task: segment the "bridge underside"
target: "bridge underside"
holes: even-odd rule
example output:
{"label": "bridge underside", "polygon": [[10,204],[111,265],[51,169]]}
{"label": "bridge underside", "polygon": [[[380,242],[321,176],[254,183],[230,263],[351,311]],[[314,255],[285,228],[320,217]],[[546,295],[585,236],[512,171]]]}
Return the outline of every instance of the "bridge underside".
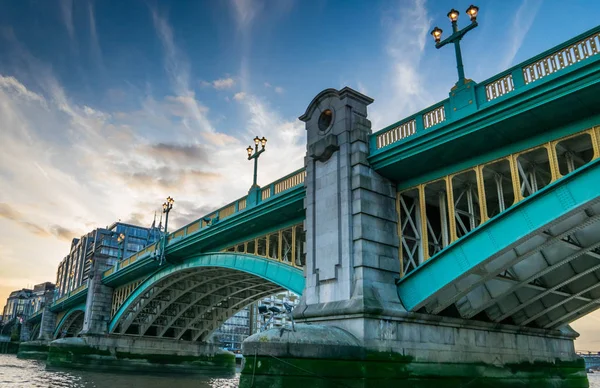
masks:
{"label": "bridge underside", "polygon": [[147,337],[170,338],[178,340],[204,341],[224,322],[244,307],[269,295],[286,290],[282,286],[265,280],[264,278],[234,269],[219,267],[200,267],[178,271],[162,278],[148,287],[130,304],[113,329],[112,333]]}
{"label": "bridge underside", "polygon": [[558,184],[551,189],[508,211],[505,215],[492,220],[431,259],[400,282],[398,288],[399,295],[408,310],[464,318],[548,329],[555,329],[581,317],[600,307],[600,189],[597,182],[600,177],[600,163],[595,163],[584,171]]}
{"label": "bridge underside", "polygon": [[[491,266],[495,267],[495,276],[486,276],[476,269],[450,289],[439,296],[443,299],[449,291],[460,297],[453,304],[462,318],[477,318],[522,326],[528,325],[543,328],[552,329],[577,319],[600,307],[600,204],[597,203],[588,207],[584,207],[567,218],[539,230],[529,238],[516,243],[505,253],[497,257]],[[438,311],[447,304],[434,301],[427,304],[426,310]]]}
{"label": "bridge underside", "polygon": [[55,339],[59,338],[76,337],[80,333],[83,328],[84,319],[85,313],[83,310],[76,310],[67,314],[63,322],[59,323],[59,325],[55,333],[54,337]]}

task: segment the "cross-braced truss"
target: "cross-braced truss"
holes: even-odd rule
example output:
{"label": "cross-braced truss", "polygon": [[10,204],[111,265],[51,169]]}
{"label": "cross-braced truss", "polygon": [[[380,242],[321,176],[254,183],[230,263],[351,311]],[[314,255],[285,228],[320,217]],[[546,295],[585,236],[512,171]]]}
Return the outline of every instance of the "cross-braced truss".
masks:
{"label": "cross-braced truss", "polygon": [[402,276],[414,270],[431,257],[439,253],[451,243],[465,236],[484,222],[500,214],[516,203],[530,196],[561,177],[570,173],[600,156],[600,127],[597,127],[483,164],[398,192],[396,205],[399,221],[401,272]]}
{"label": "cross-braced truss", "polygon": [[59,338],[74,337],[80,333],[83,328],[84,318],[84,311],[77,310],[71,313],[66,319],[63,323],[60,329],[56,334],[55,338]]}
{"label": "cross-braced truss", "polygon": [[[494,259],[497,264],[477,268],[438,292],[422,305],[429,314],[459,313],[462,318],[545,328],[556,328],[600,307],[600,206],[596,203],[568,219],[549,226],[525,242],[517,244],[500,258]],[[400,192],[397,203],[401,248],[400,252],[403,274],[414,270],[431,257],[441,252],[450,243],[465,237],[474,229],[555,181],[600,157],[600,127],[588,130],[489,162]],[[456,308],[447,310],[452,304]]]}
{"label": "cross-braced truss", "polygon": [[282,287],[256,276],[247,273],[225,268],[211,267],[202,267],[177,272],[156,282],[139,295],[121,316],[113,332],[121,334],[179,339],[197,341],[205,341],[214,330],[244,307],[266,296],[282,291]]}

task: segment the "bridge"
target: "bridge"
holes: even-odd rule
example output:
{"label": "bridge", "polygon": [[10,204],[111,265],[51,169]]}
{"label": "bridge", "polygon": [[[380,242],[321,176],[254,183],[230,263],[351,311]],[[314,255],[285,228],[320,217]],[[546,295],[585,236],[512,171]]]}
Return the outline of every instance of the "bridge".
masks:
{"label": "bridge", "polygon": [[578,351],[577,353],[584,359],[587,371],[588,370],[596,370],[596,371],[600,370],[600,352],[594,351]]}
{"label": "bridge", "polygon": [[[243,374],[266,383],[277,374],[296,376],[297,384],[307,384],[306,375],[297,371],[309,365],[313,372],[351,385],[374,377],[397,380],[447,378],[460,384],[477,379],[495,379],[510,384],[527,379],[568,387],[588,386],[581,361],[573,349],[576,334],[567,324],[600,308],[600,144],[600,26],[482,82],[467,80],[451,89],[449,98],[372,134],[366,107],[374,100],[351,89],[327,89],[317,95],[300,118],[307,126],[307,152],[304,168],[262,187],[254,187],[243,197],[171,233],[158,242],[108,268],[101,259],[94,262],[89,283],[53,302],[43,313],[30,318],[30,325],[40,323],[39,337],[53,341],[49,353],[58,364],[85,363],[65,356],[74,345],[95,349],[97,355],[114,348],[113,361],[122,353],[141,355],[160,348],[214,358],[220,353],[206,340],[218,326],[248,304],[286,288],[303,296],[295,315],[300,324],[296,332],[256,334],[245,343],[245,354],[254,357],[254,364],[246,365]],[[390,369],[364,372],[364,363],[373,359],[390,364]],[[287,359],[285,368],[273,358]]]}

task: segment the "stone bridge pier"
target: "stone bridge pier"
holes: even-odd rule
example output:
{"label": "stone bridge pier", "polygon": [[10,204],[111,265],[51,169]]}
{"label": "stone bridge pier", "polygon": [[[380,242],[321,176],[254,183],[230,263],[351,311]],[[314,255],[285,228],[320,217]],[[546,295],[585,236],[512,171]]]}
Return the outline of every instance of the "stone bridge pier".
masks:
{"label": "stone bridge pier", "polygon": [[367,106],[374,100],[347,87],[341,90],[327,89],[316,96],[300,119],[306,123],[307,141],[305,190],[306,284],[301,303],[293,312],[298,323],[295,331],[270,330],[250,336],[243,344],[245,363],[241,378],[241,387],[263,386],[300,387],[372,387],[387,384],[415,387],[588,387],[582,360],[575,354],[573,341],[578,335],[567,326],[560,330],[546,330],[460,319],[449,314],[442,316],[406,311],[397,295],[396,284],[400,274],[398,224],[395,184],[377,173],[368,162],[371,125],[367,117]]}
{"label": "stone bridge pier", "polygon": [[37,315],[36,319],[32,319],[24,320],[21,330],[19,349],[17,354],[19,358],[46,359],[47,357],[49,346],[56,324],[56,314],[50,310],[53,299],[53,291],[48,291],[44,294],[44,298],[41,310]]}

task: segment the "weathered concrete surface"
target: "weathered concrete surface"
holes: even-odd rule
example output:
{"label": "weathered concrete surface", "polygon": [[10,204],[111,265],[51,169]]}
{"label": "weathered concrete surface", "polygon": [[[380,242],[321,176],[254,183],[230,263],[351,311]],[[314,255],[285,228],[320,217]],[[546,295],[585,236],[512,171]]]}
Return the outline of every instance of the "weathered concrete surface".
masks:
{"label": "weathered concrete surface", "polygon": [[283,387],[380,387],[383,383],[395,386],[425,387],[530,387],[583,388],[588,386],[583,360],[571,352],[573,332],[556,333],[522,332],[510,327],[469,327],[462,325],[437,325],[433,322],[420,321],[413,319],[379,319],[379,339],[373,338],[366,342],[360,341],[350,333],[337,327],[314,324],[310,325],[297,324],[297,332],[271,330],[251,336],[243,344],[245,363],[240,382],[242,388],[254,386]]}
{"label": "weathered concrete surface", "polygon": [[81,334],[88,334],[95,335],[108,333],[108,327],[111,317],[111,310],[113,293],[113,289],[102,284],[102,278],[104,271],[109,268],[108,257],[103,257],[97,254],[92,264],[91,274],[89,280],[85,314]]}
{"label": "weathered concrete surface", "polygon": [[223,376],[235,373],[235,357],[232,353],[219,349],[216,345],[203,343],[195,343],[165,339],[138,338],[123,336],[83,336],[85,337],[59,339],[51,342],[47,362],[49,367],[62,367],[111,371],[155,372],[173,372],[210,374]]}
{"label": "weathered concrete surface", "polygon": [[51,341],[53,338],[54,331],[56,327],[57,314],[51,311],[49,307],[52,303],[52,293],[48,291],[45,295],[45,306],[43,309],[41,322],[40,326],[39,339],[44,340]]}
{"label": "weathered concrete surface", "polygon": [[48,355],[49,349],[49,341],[38,340],[34,341],[20,342],[17,355],[18,358],[29,359],[46,360]]}
{"label": "weathered concrete surface", "polygon": [[395,282],[399,273],[397,221],[395,209],[395,190],[392,183],[375,172],[368,164],[369,144],[368,137],[371,133],[371,124],[367,117],[367,106],[374,100],[349,88],[340,90],[327,89],[317,95],[300,119],[306,123],[307,139],[305,197],[306,265],[305,270],[306,284],[299,308],[294,309],[308,316],[320,316],[336,310],[357,307],[379,309],[404,310],[397,296]]}

